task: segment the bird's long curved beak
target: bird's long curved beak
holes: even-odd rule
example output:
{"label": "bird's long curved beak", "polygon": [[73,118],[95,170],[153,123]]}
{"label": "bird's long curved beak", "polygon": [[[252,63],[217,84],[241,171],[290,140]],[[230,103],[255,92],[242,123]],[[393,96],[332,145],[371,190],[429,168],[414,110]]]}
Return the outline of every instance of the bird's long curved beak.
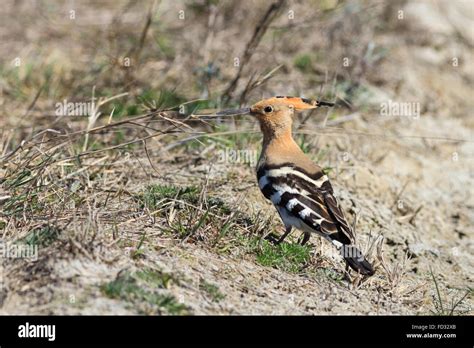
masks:
{"label": "bird's long curved beak", "polygon": [[221,116],[233,116],[250,114],[251,110],[251,109],[247,107],[247,108],[236,109],[232,109],[224,110],[217,112],[216,115]]}

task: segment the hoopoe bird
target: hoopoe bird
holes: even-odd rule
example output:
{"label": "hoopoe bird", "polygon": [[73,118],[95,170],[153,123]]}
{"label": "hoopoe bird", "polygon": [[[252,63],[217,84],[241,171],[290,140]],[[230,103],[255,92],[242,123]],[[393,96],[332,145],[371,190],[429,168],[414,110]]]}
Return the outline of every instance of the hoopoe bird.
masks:
{"label": "hoopoe bird", "polygon": [[258,185],[265,198],[271,201],[276,208],[286,229],[284,234],[275,243],[281,243],[290,233],[293,227],[303,232],[302,246],[308,241],[311,234],[320,235],[334,245],[341,253],[343,258],[351,268],[363,275],[371,276],[375,273],[373,267],[355,245],[355,237],[351,227],[347,222],[340,205],[334,194],[328,178],[321,168],[305,155],[292,136],[292,119],[295,112],[312,109],[322,106],[331,106],[335,104],[295,97],[278,96],[260,101],[249,108],[223,111],[218,115],[226,115],[249,114],[255,116],[259,122],[263,137],[263,144],[261,153],[256,169],[257,173]]}

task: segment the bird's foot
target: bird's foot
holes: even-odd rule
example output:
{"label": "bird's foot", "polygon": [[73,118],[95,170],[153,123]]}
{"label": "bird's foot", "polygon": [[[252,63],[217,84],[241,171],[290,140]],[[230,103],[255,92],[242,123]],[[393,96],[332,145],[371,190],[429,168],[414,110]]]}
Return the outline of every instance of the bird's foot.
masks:
{"label": "bird's foot", "polygon": [[277,238],[279,237],[274,233],[270,233],[264,237],[264,239],[270,242],[275,245],[277,245],[281,243],[281,238]]}

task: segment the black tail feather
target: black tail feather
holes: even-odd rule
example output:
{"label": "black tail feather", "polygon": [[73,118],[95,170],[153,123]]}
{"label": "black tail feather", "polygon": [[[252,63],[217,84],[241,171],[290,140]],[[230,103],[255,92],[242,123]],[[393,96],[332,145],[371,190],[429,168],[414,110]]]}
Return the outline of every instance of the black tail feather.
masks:
{"label": "black tail feather", "polygon": [[354,270],[362,275],[371,276],[375,274],[375,271],[373,267],[365,258],[361,251],[352,245],[345,245],[343,249],[343,257],[349,266]]}

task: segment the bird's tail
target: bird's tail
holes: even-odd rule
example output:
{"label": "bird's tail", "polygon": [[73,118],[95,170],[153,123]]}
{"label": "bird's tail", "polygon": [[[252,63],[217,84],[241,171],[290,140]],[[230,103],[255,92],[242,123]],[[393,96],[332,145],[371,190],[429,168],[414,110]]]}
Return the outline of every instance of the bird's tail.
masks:
{"label": "bird's tail", "polygon": [[373,267],[366,259],[360,250],[353,245],[349,244],[350,245],[344,245],[341,251],[343,257],[349,266],[354,270],[362,275],[371,276],[375,274],[375,271]]}

